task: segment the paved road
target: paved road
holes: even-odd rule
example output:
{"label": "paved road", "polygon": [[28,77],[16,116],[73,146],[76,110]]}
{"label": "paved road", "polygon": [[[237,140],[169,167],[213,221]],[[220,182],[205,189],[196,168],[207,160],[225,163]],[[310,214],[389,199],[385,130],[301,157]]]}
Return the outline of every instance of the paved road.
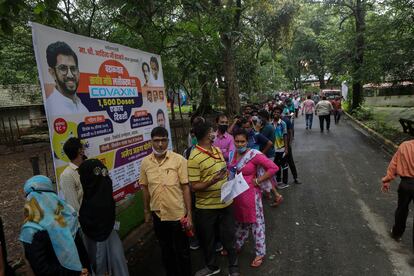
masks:
{"label": "paved road", "polygon": [[[294,155],[302,185],[294,185],[282,191],[285,198],[284,204],[275,210],[266,205],[265,215],[268,252],[266,260],[258,270],[248,267],[254,255],[251,240],[245,247],[240,256],[241,272],[245,275],[251,276],[258,275],[414,275],[414,256],[411,250],[412,216],[410,216],[406,233],[401,243],[397,243],[390,239],[387,232],[392,226],[394,209],[396,205],[397,182],[393,183],[392,193],[386,196],[379,192],[381,176],[384,174],[390,158],[366,137],[354,129],[348,122],[342,121],[340,125],[333,126],[330,133],[321,134],[316,127],[312,132],[304,130],[304,120],[302,116],[296,122],[296,137],[293,147]],[[160,261],[160,253],[157,243],[153,241],[150,247],[137,253],[135,258],[131,262],[131,275],[164,275]],[[194,271],[202,267],[201,252],[197,251],[192,254]],[[226,259],[221,256],[222,275],[226,275]]]}

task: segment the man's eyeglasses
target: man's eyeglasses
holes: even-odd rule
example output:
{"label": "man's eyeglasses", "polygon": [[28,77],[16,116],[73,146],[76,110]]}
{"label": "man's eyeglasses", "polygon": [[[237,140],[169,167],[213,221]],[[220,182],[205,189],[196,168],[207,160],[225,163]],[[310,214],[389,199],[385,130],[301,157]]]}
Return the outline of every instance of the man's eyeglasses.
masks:
{"label": "man's eyeglasses", "polygon": [[69,66],[61,64],[61,65],[55,67],[60,73],[64,75],[68,74],[69,69],[73,75],[78,74],[79,72],[79,68],[76,66],[75,65]]}
{"label": "man's eyeglasses", "polygon": [[152,142],[155,143],[165,143],[163,144],[168,143],[169,140],[166,138],[162,139],[153,139]]}

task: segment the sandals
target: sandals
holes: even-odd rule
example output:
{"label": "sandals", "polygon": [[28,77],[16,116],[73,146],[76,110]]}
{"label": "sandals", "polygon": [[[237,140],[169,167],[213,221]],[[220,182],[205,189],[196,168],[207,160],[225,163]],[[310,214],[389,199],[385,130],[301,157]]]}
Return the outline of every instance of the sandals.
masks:
{"label": "sandals", "polygon": [[271,207],[277,207],[282,203],[284,199],[282,195],[278,195],[275,200],[275,201],[270,204]]}
{"label": "sandals", "polygon": [[255,258],[250,265],[252,267],[256,268],[261,266],[263,262],[264,258],[264,256],[256,256]]}

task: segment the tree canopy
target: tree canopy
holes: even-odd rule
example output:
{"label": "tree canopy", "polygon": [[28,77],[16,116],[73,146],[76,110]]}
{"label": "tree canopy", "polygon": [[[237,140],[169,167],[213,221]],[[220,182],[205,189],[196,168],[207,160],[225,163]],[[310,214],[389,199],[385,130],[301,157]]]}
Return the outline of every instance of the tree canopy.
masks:
{"label": "tree canopy", "polygon": [[115,42],[161,55],[165,74],[166,89],[173,92],[184,91],[201,114],[211,112],[214,105],[224,105],[229,114],[236,114],[240,107],[240,95],[252,101],[262,101],[273,96],[275,92],[282,90],[305,89],[302,79],[308,76],[316,76],[320,83],[320,88],[339,85],[344,79],[351,85],[353,93],[353,108],[358,107],[362,100],[362,87],[364,83],[390,81],[413,80],[414,74],[414,2],[402,0],[328,0],[322,1],[300,0],[197,0],[43,0],[0,0],[0,84],[37,83],[37,74],[28,22],[33,21],[78,34]]}

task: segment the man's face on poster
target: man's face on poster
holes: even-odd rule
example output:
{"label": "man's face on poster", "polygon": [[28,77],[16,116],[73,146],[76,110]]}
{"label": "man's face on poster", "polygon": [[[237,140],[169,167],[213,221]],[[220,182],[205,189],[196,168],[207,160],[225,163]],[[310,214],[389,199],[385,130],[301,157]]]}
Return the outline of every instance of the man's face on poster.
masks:
{"label": "man's face on poster", "polygon": [[159,91],[159,99],[162,101],[164,101],[164,95],[163,91]]}
{"label": "man's face on poster", "polygon": [[158,79],[158,65],[154,62],[150,62],[151,70],[153,75],[156,80]]}
{"label": "man's face on poster", "polygon": [[69,55],[57,55],[57,61],[56,66],[50,70],[50,71],[54,78],[58,89],[62,94],[70,96],[75,95],[79,84],[79,75],[80,77],[79,69],[77,65],[73,56]]}
{"label": "man's face on poster", "polygon": [[157,91],[153,91],[153,98],[154,102],[157,102],[158,100],[158,95]]}
{"label": "man's face on poster", "polygon": [[158,113],[157,116],[157,125],[165,128],[165,117],[163,113]]}
{"label": "man's face on poster", "polygon": [[152,96],[152,92],[150,91],[148,91],[147,94],[147,100],[150,102],[154,101],[153,100]]}

